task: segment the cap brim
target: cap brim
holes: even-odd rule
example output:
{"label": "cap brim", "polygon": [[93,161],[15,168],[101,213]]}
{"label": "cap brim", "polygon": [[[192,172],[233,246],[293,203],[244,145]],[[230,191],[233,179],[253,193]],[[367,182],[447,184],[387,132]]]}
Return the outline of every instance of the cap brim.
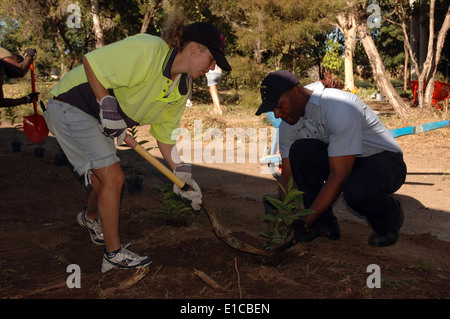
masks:
{"label": "cap brim", "polygon": [[227,71],[231,71],[232,69],[224,55],[222,53],[210,48],[209,49],[210,51],[216,62],[216,63],[222,70]]}
{"label": "cap brim", "polygon": [[262,103],[256,112],[255,115],[260,115],[267,112],[273,111],[279,99],[279,96],[278,98],[268,99]]}

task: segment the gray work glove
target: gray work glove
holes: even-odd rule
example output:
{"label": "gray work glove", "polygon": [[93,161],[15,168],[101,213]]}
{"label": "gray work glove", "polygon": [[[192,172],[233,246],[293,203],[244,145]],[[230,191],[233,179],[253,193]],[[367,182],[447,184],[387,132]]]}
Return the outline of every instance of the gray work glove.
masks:
{"label": "gray work glove", "polygon": [[118,104],[116,98],[110,95],[106,95],[98,102],[100,106],[100,112],[99,116],[102,124],[103,133],[112,138],[117,138],[117,145],[121,145],[126,135],[126,131],[127,127],[126,122],[123,120],[118,111]]}
{"label": "gray work glove", "polygon": [[192,188],[192,189],[185,191],[181,190],[175,183],[173,189],[174,193],[180,196],[185,199],[191,200],[191,205],[194,210],[197,211],[201,209],[202,199],[202,193],[200,188],[197,183],[193,180],[192,175],[192,168],[191,164],[179,164],[174,170],[174,174],[182,180]]}

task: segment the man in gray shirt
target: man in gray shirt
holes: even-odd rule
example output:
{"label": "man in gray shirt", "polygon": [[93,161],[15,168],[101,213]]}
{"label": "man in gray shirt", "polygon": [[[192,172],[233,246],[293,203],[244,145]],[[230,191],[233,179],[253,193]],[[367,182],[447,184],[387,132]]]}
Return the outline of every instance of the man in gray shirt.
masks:
{"label": "man in gray shirt", "polygon": [[400,202],[391,196],[404,183],[406,176],[406,169],[401,148],[374,112],[368,107],[354,94],[336,89],[325,88],[319,83],[304,87],[299,82],[296,76],[289,72],[281,70],[269,74],[261,84],[262,103],[255,115],[273,111],[275,116],[283,120],[279,128],[279,140],[282,163],[281,184],[285,187],[290,176],[293,176],[298,189],[304,192],[304,207],[314,210],[315,214],[307,216],[295,223],[289,246],[299,242],[310,241],[321,236],[333,239],[341,238],[337,220],[332,211],[332,206],[341,193],[348,206],[359,214],[365,217],[374,231],[369,238],[369,244],[373,246],[389,246],[397,243],[399,230],[403,223],[403,214]]}

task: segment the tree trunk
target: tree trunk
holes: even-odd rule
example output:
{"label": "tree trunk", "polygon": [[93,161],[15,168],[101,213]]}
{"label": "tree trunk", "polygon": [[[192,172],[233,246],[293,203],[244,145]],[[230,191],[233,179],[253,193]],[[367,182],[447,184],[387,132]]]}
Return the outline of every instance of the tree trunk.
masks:
{"label": "tree trunk", "polygon": [[[419,97],[419,106],[423,107],[426,105],[431,104],[432,95],[434,90],[434,75],[433,77],[433,81],[431,81],[430,76],[435,63],[434,46],[434,18],[435,0],[430,0],[429,25],[429,32],[428,47],[426,57],[422,66],[422,69],[419,77],[419,86],[418,91],[420,92]],[[426,85],[426,89],[423,93],[423,85]],[[420,83],[420,80],[422,80],[423,84]]]}
{"label": "tree trunk", "polygon": [[64,50],[62,46],[59,38],[59,34],[58,32],[54,32],[54,39],[55,45],[58,50],[60,54],[60,77],[62,78],[65,74],[67,71],[64,61]]}
{"label": "tree trunk", "polygon": [[[254,56],[254,60],[257,64],[261,64],[262,60],[261,40],[262,39],[258,36],[257,35],[255,43],[253,47]],[[257,15],[258,26],[257,27],[257,33],[262,34],[263,34],[264,26],[263,16],[261,12],[258,12]]]}
{"label": "tree trunk", "polygon": [[404,44],[404,51],[405,55],[404,68],[403,74],[404,84],[404,91],[407,91],[408,89],[408,84],[409,74],[408,70],[409,58],[409,54],[408,49],[405,43]]}
{"label": "tree trunk", "polygon": [[257,38],[254,44],[253,50],[254,56],[254,60],[257,64],[261,64],[261,42],[260,38]]}
{"label": "tree trunk", "polygon": [[98,48],[102,47],[105,45],[104,40],[103,30],[100,23],[99,8],[99,4],[98,0],[91,0],[91,4],[93,19],[93,28],[95,36],[96,42],[95,47]]}
{"label": "tree trunk", "polygon": [[143,22],[141,28],[140,33],[146,33],[151,21],[154,17],[155,13],[160,5],[161,4],[161,0],[157,0],[155,1],[149,1],[147,8],[147,10],[144,16]]}
{"label": "tree trunk", "polygon": [[376,84],[382,93],[388,100],[396,113],[400,117],[405,117],[410,113],[410,109],[404,102],[395,90],[386,74],[383,63],[370,33],[369,29],[362,16],[362,18],[358,24],[358,33],[366,53],[369,59]]}
{"label": "tree trunk", "polygon": [[357,40],[357,30],[356,17],[354,13],[347,13],[347,17],[345,13],[341,13],[337,15],[337,25],[340,30],[344,36],[345,40],[344,58],[345,74],[345,83],[344,90],[352,91],[355,87],[354,83],[353,60],[354,51],[356,46]]}
{"label": "tree trunk", "polygon": [[[430,59],[430,70],[426,74],[427,87],[426,88],[424,97],[425,101],[431,101],[434,90],[434,79],[437,69],[437,65],[440,58],[445,41],[447,33],[450,27],[450,4],[445,18],[437,37],[436,46],[434,53],[433,48],[429,46],[427,57],[427,59],[429,55],[433,55],[432,59]],[[432,13],[430,8],[430,37],[429,41],[433,40],[434,35],[431,34],[431,25],[434,24],[434,7]],[[433,32],[434,34],[434,27]]]}
{"label": "tree trunk", "polygon": [[427,13],[424,9],[426,4],[426,0],[420,0],[420,5],[421,11],[420,9],[419,26],[419,72],[422,71],[423,67],[428,55],[427,49],[429,36],[427,28]]}
{"label": "tree trunk", "polygon": [[[418,52],[419,30],[417,18],[415,15],[411,15],[410,20],[410,32],[408,38],[410,39],[409,43],[410,47],[411,67],[411,80],[416,80],[419,74],[418,63],[414,64],[414,60],[417,59],[418,54],[416,53]],[[416,0],[409,0],[409,4],[411,8],[418,5]]]}

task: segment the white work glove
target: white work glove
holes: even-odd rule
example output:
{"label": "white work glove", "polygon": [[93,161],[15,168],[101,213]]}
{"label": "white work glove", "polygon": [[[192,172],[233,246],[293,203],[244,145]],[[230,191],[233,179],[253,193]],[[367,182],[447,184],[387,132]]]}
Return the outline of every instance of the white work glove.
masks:
{"label": "white work glove", "polygon": [[118,111],[118,104],[116,98],[110,95],[106,95],[98,102],[100,106],[100,111],[99,116],[101,121],[103,133],[108,136],[112,138],[117,138],[117,145],[121,145],[126,135],[126,131],[127,127],[126,122],[123,120]]}
{"label": "white work glove", "polygon": [[191,164],[179,164],[174,170],[174,174],[182,180],[192,188],[192,189],[185,191],[181,190],[175,183],[173,189],[174,193],[182,197],[191,201],[191,205],[194,210],[197,211],[201,209],[202,199],[202,195],[201,190],[197,183],[193,180],[192,175],[192,168]]}

